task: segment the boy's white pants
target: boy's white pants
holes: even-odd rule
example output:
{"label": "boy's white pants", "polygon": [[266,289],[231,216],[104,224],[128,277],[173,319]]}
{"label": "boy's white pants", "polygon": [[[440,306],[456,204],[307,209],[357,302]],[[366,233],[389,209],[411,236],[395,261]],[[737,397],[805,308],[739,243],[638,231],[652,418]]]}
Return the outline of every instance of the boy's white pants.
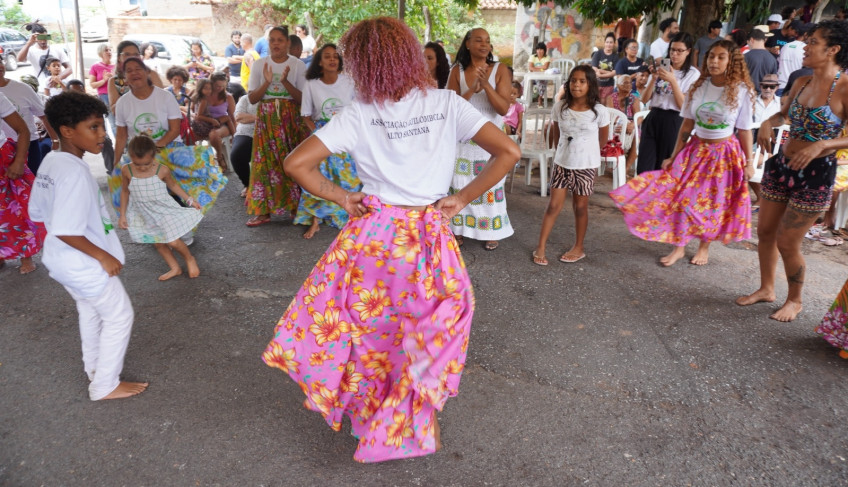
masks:
{"label": "boy's white pants", "polygon": [[82,297],[65,287],[77,303],[84,368],[90,381],[89,392],[90,400],[99,400],[111,393],[119,384],[125,355],[130,337],[134,314],[130,300],[119,278],[111,277],[103,291],[99,296],[88,298]]}

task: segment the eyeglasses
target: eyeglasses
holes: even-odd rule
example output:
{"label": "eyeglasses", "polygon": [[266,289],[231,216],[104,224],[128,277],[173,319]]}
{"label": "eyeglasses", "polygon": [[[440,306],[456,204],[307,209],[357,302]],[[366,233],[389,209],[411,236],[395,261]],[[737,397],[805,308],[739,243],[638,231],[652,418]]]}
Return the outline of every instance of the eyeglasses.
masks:
{"label": "eyeglasses", "polygon": [[670,53],[684,53],[688,51],[690,49],[681,49],[671,48],[670,51]]}
{"label": "eyeglasses", "polygon": [[626,48],[626,49],[631,50],[637,50],[638,48],[638,46],[636,45],[631,45]]}
{"label": "eyeglasses", "polygon": [[762,84],[760,85],[762,89],[769,89],[776,90],[778,86],[779,85],[773,84]]}

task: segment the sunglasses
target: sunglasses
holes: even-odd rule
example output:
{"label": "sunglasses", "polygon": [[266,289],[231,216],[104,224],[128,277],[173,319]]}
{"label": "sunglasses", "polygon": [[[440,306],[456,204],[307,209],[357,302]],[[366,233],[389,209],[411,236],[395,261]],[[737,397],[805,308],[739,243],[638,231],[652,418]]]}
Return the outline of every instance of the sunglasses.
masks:
{"label": "sunglasses", "polygon": [[777,89],[778,85],[776,84],[762,84],[760,85],[762,89]]}

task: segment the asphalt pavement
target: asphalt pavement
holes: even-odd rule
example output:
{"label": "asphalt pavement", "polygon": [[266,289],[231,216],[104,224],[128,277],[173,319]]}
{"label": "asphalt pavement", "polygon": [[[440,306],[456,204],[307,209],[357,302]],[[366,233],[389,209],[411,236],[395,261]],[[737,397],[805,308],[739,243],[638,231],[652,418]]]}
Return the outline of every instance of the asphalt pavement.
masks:
{"label": "asphalt pavement", "polygon": [[[595,486],[767,486],[848,485],[848,362],[812,332],[848,275],[845,245],[831,248],[812,241],[803,244],[808,266],[804,312],[792,324],[768,320],[777,303],[738,308],[732,300],[758,286],[756,241],[712,247],[709,265],[698,268],[684,261],[665,269],[656,262],[669,248],[632,237],[607,195],[610,176],[601,177],[591,201],[586,260],[566,265],[555,260],[573,241],[573,219],[568,204],[550,237],[547,268],[534,265],[531,258],[546,201],[519,176],[513,192],[508,193],[509,211],[516,233],[493,252],[483,251],[482,243],[467,239],[462,251],[475,287],[477,302],[467,363],[459,392],[439,415],[444,450],[427,457],[364,466],[351,460],[356,444],[346,423],[342,432],[332,432],[319,415],[302,407],[303,395],[293,380],[260,360],[277,319],[337,232],[324,226],[311,242],[301,239],[304,229],[282,219],[254,229],[246,227],[240,184],[233,174],[219,201],[203,221],[192,249],[201,269],[201,277],[156,281],[166,266],[151,246],[134,244],[120,232],[128,260],[121,275],[137,314],[124,369],[124,379],[150,381],[150,388],[135,399],[89,402],[73,301],[42,267],[23,277],[9,264],[0,273],[0,486],[263,486],[268,485]],[[99,156],[86,156],[94,172],[105,183]],[[778,297],[785,298],[786,284],[779,270]]]}

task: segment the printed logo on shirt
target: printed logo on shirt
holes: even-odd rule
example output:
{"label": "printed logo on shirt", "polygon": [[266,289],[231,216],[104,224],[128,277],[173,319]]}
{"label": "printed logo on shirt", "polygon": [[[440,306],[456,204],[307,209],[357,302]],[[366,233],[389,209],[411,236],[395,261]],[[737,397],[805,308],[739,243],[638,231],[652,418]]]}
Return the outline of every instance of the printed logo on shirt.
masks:
{"label": "printed logo on shirt", "polygon": [[327,98],[323,103],[321,109],[321,119],[325,121],[329,121],[332,117],[339,113],[339,112],[343,107],[343,103],[340,99],[336,98]]}
{"label": "printed logo on shirt", "polygon": [[142,113],[134,120],[133,127],[136,132],[140,134],[146,134],[156,141],[163,136],[164,136],[167,131],[162,126],[157,116],[150,113]]}
{"label": "printed logo on shirt", "polygon": [[281,73],[273,73],[272,80],[270,84],[266,90],[266,95],[273,97],[290,97],[290,93],[286,89],[284,85],[281,80]]}
{"label": "printed logo on shirt", "polygon": [[695,112],[695,121],[698,126],[710,130],[717,130],[726,128],[730,125],[726,120],[726,115],[727,111],[723,105],[715,101],[705,103],[699,106]]}

